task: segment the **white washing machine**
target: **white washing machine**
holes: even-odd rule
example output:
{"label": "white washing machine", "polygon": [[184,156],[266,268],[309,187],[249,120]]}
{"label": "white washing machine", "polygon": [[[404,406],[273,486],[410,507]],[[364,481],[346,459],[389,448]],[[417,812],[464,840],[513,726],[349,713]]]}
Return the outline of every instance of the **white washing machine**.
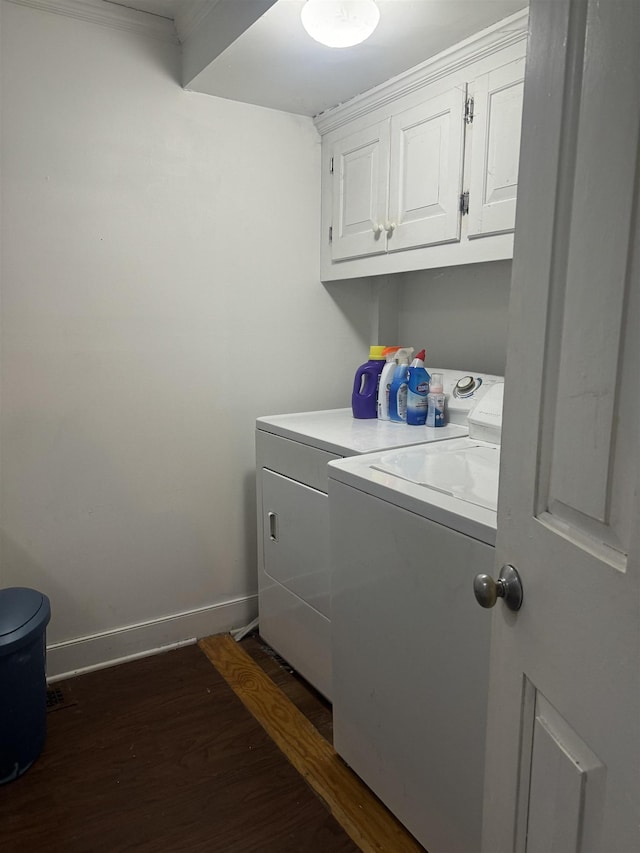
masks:
{"label": "white washing machine", "polygon": [[329,699],[333,698],[332,681],[330,576],[327,486],[327,462],[386,449],[462,438],[467,435],[467,416],[473,406],[500,377],[431,368],[443,374],[450,423],[443,428],[416,427],[382,421],[354,419],[350,409],[343,409],[263,417],[257,420],[256,429],[259,607],[260,635],[297,671]]}
{"label": "white washing machine", "polygon": [[339,754],[427,849],[449,853],[478,853],[481,839],[485,734],[488,687],[490,615],[474,599],[473,580],[477,573],[493,574],[503,384],[492,387],[471,412],[469,437],[439,445],[428,445],[333,462],[328,466],[332,572],[333,703],[334,744]]}

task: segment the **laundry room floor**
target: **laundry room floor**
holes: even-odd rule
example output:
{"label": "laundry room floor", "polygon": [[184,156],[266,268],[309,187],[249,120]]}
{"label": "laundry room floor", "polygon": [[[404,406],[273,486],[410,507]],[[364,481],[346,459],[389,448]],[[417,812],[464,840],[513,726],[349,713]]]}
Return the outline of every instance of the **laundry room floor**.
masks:
{"label": "laundry room floor", "polygon": [[[331,750],[331,707],[255,636],[236,644],[224,635],[166,653],[101,670],[51,685],[45,750],[33,767],[18,780],[0,787],[0,849],[5,853],[130,851],[234,853],[349,853],[360,850],[417,851],[422,850]],[[268,728],[275,720],[286,720],[279,733]],[[291,741],[295,755],[286,756]]]}

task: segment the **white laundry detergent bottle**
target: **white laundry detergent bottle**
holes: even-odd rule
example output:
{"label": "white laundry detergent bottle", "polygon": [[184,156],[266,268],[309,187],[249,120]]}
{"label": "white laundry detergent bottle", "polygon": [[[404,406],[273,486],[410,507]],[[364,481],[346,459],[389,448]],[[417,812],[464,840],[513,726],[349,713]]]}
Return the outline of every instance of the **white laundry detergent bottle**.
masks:
{"label": "white laundry detergent bottle", "polygon": [[387,347],[383,350],[386,360],[385,364],[380,375],[380,381],[378,389],[377,412],[378,419],[383,420],[389,420],[389,400],[390,388],[397,365],[397,352],[402,348],[398,346]]}

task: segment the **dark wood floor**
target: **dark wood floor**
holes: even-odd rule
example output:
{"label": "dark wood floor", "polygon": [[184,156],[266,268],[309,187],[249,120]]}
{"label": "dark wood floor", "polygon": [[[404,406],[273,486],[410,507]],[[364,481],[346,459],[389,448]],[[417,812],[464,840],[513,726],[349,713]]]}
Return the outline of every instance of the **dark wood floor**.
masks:
{"label": "dark wood floor", "polygon": [[[196,645],[79,677],[60,684],[65,702],[48,714],[47,745],[39,760],[21,779],[0,787],[0,852],[5,853],[40,851],[83,853],[126,851],[203,851],[231,853],[316,853],[345,853],[359,850],[229,687]],[[256,639],[248,638],[242,645],[326,736],[331,737],[331,713],[321,697],[287,673]]]}

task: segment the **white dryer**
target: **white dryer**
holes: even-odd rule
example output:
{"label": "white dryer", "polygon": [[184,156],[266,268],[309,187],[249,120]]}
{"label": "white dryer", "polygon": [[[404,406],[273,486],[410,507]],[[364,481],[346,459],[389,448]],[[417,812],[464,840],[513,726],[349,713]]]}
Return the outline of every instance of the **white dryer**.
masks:
{"label": "white dryer", "polygon": [[430,368],[443,374],[450,423],[444,428],[417,427],[381,421],[354,419],[350,409],[343,409],[260,417],[256,424],[259,609],[260,634],[296,670],[328,698],[332,700],[330,569],[327,488],[327,462],[386,449],[464,438],[467,434],[467,415],[477,402],[501,377],[476,373]]}
{"label": "white dryer", "polygon": [[427,445],[334,462],[328,466],[332,572],[333,707],[334,745],[341,756],[427,849],[459,853],[476,853],[480,849],[489,650],[490,616],[474,601],[473,576],[493,572],[503,384],[492,387],[471,412],[469,437],[439,445]]}

